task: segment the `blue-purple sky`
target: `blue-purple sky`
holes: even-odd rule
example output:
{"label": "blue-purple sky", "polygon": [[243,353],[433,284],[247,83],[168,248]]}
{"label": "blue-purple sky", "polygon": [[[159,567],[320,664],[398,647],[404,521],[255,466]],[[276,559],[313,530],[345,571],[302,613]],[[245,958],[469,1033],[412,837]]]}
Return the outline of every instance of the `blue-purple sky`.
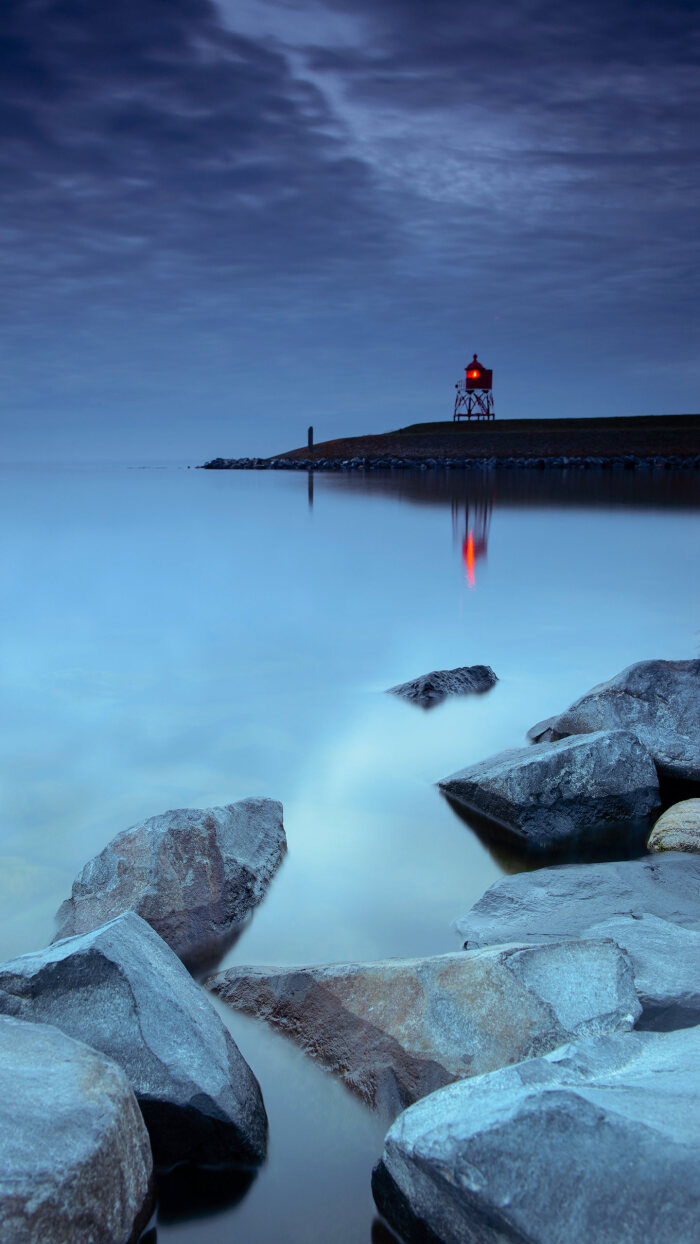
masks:
{"label": "blue-purple sky", "polygon": [[304,442],[310,421],[318,439],[450,416],[454,383],[473,350],[493,369],[497,415],[502,417],[677,412],[698,410],[698,20],[696,4],[679,0],[511,0],[489,4],[439,0],[219,0],[5,0],[0,36],[2,325],[0,343],[3,460],[31,458],[200,461],[215,454],[272,453]]}

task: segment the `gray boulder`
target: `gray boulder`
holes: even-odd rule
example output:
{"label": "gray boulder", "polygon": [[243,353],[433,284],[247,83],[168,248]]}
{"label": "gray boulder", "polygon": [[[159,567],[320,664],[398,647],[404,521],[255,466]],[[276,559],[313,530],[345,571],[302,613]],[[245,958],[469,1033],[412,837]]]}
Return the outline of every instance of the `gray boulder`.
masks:
{"label": "gray boulder", "polygon": [[559,715],[532,729],[542,728],[540,737],[556,739],[603,730],[622,729],[634,732],[654,758],[660,775],[666,778],[700,783],[700,659],[679,661],[648,660],[631,665],[612,679],[596,686]]}
{"label": "gray boulder", "polygon": [[372,1186],[380,1210],[406,1241],[452,1244],[562,1244],[571,1241],[593,1241],[597,1244],[637,1244],[641,1240],[696,1244],[700,1214],[700,1186],[697,1157],[700,1144],[700,1029],[671,1033],[631,1033],[600,1036],[442,1090],[410,1107],[390,1128]]}
{"label": "gray boulder", "polygon": [[450,670],[433,671],[408,682],[390,688],[389,692],[427,709],[442,703],[448,696],[475,693],[481,694],[488,690],[496,683],[497,678],[490,666],[482,665],[475,665],[470,667],[461,667]]}
{"label": "gray boulder", "polygon": [[700,852],[700,798],[681,801],[665,811],[654,826],[647,844],[649,852],[675,851],[688,852]]}
{"label": "gray boulder", "polygon": [[258,1083],[204,992],[161,938],[132,911],[92,932],[61,941],[47,949],[23,956],[0,966],[0,1012],[51,1025],[103,1052],[124,1069],[141,1107],[151,1138],[156,1160],[163,1166],[186,1160],[200,1164],[259,1163],[265,1156],[267,1121]]}
{"label": "gray boulder", "polygon": [[631,837],[638,836],[642,844],[651,821],[660,804],[657,773],[649,753],[632,732],[613,729],[504,752],[454,774],[438,783],[442,792],[490,822],[496,830],[527,845],[529,850],[550,852],[569,849],[575,845],[629,843]]}
{"label": "gray boulder", "polygon": [[455,923],[468,948],[514,941],[536,945],[573,937],[612,938],[629,956],[642,1009],[638,1027],[666,1030],[700,1024],[700,856],[673,854],[595,865],[552,867],[501,879],[492,885],[467,914]]}
{"label": "gray boulder", "polygon": [[627,953],[633,971],[635,987],[642,1009],[636,1028],[667,1031],[700,1025],[700,932],[648,914],[640,916],[616,916],[591,925],[586,931],[586,938],[610,938]]}
{"label": "gray boulder", "polygon": [[153,1204],[152,1161],[148,1136],[136,1102],[124,1073],[104,1056],[49,1026],[28,1024],[2,1016],[0,1026],[0,1238],[8,1244],[121,1244],[136,1238],[149,1217]]}
{"label": "gray boulder", "polygon": [[88,862],[73,884],[71,897],[64,902],[56,915],[60,926],[54,940],[89,931],[130,909],[147,921],[185,963],[193,967],[215,961],[232,943],[254,907],[260,902],[287,849],[280,802],[264,798],[249,798],[233,804],[203,810],[189,809],[175,810],[150,818],[116,836],[101,853]]}
{"label": "gray boulder", "polygon": [[589,941],[526,948],[511,946],[469,954],[459,953],[419,959],[304,967],[295,969],[234,967],[207,982],[228,1005],[268,1021],[342,1079],[349,1088],[371,1105],[393,1113],[456,1078],[472,1076],[552,1048],[576,1035],[630,1027],[640,1012],[627,959],[611,941]]}
{"label": "gray boulder", "polygon": [[669,853],[639,859],[595,864],[578,864],[553,866],[502,878],[492,884],[467,914],[456,921],[456,927],[469,949],[506,942],[537,943],[586,936],[589,929],[614,916],[627,915],[637,918],[650,914],[669,922],[700,931],[700,857],[691,854]]}

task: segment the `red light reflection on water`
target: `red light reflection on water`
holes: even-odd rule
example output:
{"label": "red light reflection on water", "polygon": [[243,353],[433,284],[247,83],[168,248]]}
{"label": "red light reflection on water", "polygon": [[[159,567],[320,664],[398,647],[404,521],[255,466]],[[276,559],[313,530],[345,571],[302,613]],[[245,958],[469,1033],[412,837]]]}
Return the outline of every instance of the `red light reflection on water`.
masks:
{"label": "red light reflection on water", "polygon": [[475,584],[474,566],[475,564],[475,551],[473,533],[472,529],[469,529],[467,539],[463,542],[462,551],[463,560],[466,568],[467,580],[470,588],[474,588]]}

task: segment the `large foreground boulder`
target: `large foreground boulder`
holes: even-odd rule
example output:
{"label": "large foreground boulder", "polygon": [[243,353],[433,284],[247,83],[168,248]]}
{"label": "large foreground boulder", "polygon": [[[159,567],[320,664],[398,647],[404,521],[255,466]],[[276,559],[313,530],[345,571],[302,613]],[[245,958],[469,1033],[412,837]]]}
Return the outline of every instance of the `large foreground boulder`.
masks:
{"label": "large foreground boulder", "polygon": [[258,1083],[208,998],[162,939],[132,911],[94,931],[58,942],[44,951],[28,954],[0,966],[0,1011],[24,1019],[49,1024],[103,1052],[123,1068],[139,1101],[151,1138],[156,1160],[164,1166],[187,1160],[199,1164],[258,1164],[265,1156],[267,1121]]}
{"label": "large foreground boulder", "polygon": [[482,694],[496,684],[497,678],[491,667],[483,665],[475,665],[470,667],[461,667],[450,670],[433,671],[408,682],[390,688],[389,693],[394,694],[425,709],[431,708],[441,703],[449,696],[471,694]]}
{"label": "large foreground boulder", "polygon": [[152,1201],[152,1161],[148,1136],[136,1102],[124,1073],[104,1056],[49,1026],[29,1024],[2,1016],[0,1026],[0,1239],[8,1244],[125,1244],[136,1239],[150,1214]]}
{"label": "large foreground boulder", "polygon": [[652,754],[660,774],[665,778],[700,783],[700,659],[679,661],[650,660],[632,664],[612,679],[596,686],[560,714],[533,728],[528,735],[534,739],[555,739],[602,730],[621,728],[634,732]]}
{"label": "large foreground boulder", "polygon": [[349,1088],[369,1103],[391,1113],[457,1078],[476,1075],[552,1048],[580,1034],[629,1028],[640,1011],[627,959],[611,941],[590,941],[526,948],[511,946],[469,954],[459,953],[426,958],[287,969],[234,967],[208,981],[209,987],[234,1008],[267,1020],[342,1079]]}
{"label": "large foreground boulder", "polygon": [[673,854],[605,864],[552,867],[501,879],[491,886],[469,912],[456,923],[468,949],[513,941],[532,944],[555,943],[565,937],[612,938],[629,956],[642,1011],[637,1027],[667,1030],[700,1024],[700,856]]}
{"label": "large foreground boulder", "polygon": [[203,810],[187,809],[172,811],[148,819],[116,836],[100,854],[89,861],[73,884],[71,897],[64,902],[56,915],[60,926],[54,940],[93,930],[129,908],[145,919],[186,963],[192,967],[215,960],[229,947],[254,907],[260,902],[287,849],[280,802],[265,798],[249,798],[233,804]]}
{"label": "large foreground boulder", "polygon": [[392,1126],[372,1184],[379,1209],[405,1240],[446,1244],[559,1244],[585,1240],[598,1244],[639,1244],[639,1240],[695,1244],[700,1216],[700,1182],[697,1159],[700,1142],[700,1029],[665,1034],[633,1033],[596,1037],[476,1079],[448,1087],[409,1108]]}
{"label": "large foreground boulder", "polygon": [[441,791],[492,824],[496,831],[524,843],[530,851],[550,853],[577,845],[628,843],[635,834],[642,844],[660,802],[657,773],[649,753],[633,733],[621,730],[611,730],[504,752],[451,775],[438,783]]}
{"label": "large foreground boulder", "polygon": [[679,802],[666,810],[653,827],[647,844],[649,852],[675,851],[700,853],[700,797]]}

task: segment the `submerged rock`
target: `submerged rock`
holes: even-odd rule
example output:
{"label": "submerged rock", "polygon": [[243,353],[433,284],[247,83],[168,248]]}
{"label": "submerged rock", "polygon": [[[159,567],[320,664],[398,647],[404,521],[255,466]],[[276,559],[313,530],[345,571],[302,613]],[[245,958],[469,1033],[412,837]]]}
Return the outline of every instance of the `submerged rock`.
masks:
{"label": "submerged rock", "polygon": [[611,941],[589,941],[534,947],[505,946],[471,954],[457,953],[418,959],[303,967],[297,969],[234,967],[209,980],[208,986],[233,1008],[267,1020],[343,1080],[349,1088],[370,1104],[393,1113],[454,1079],[478,1074],[552,1048],[576,1035],[630,1027],[640,1012],[628,960]]}
{"label": "submerged rock", "polygon": [[655,824],[649,838],[647,845],[650,852],[676,851],[700,853],[700,798],[681,801],[666,810]]}
{"label": "submerged rock", "polygon": [[526,843],[531,850],[551,852],[559,847],[565,849],[573,843],[623,842],[635,833],[643,844],[651,818],[660,805],[657,773],[647,749],[629,731],[611,730],[503,752],[454,774],[438,783],[442,791],[493,824],[496,829]]}
{"label": "submerged rock", "polygon": [[148,819],[116,836],[99,855],[89,861],[73,884],[71,897],[64,902],[56,915],[60,926],[54,940],[90,931],[129,909],[144,918],[190,967],[216,960],[229,946],[255,906],[260,902],[287,849],[280,802],[265,798],[249,798],[220,808],[175,810]]}
{"label": "submerged rock", "polygon": [[0,1239],[10,1244],[124,1244],[137,1236],[149,1217],[152,1203],[152,1160],[148,1137],[137,1103],[124,1073],[103,1055],[51,1027],[0,1016]]}
{"label": "submerged rock", "polygon": [[638,1240],[695,1244],[700,1207],[697,1159],[700,1136],[700,1028],[669,1034],[631,1033],[600,1036],[442,1090],[415,1104],[397,1119],[387,1136],[382,1159],[374,1174],[373,1189],[379,1209],[407,1242],[460,1244],[560,1244],[564,1241],[593,1241],[597,1244],[638,1244]]}
{"label": "submerged rock", "polygon": [[679,661],[650,660],[632,664],[612,679],[596,686],[556,717],[539,724],[553,739],[619,728],[634,732],[653,757],[660,775],[668,779],[700,783],[700,659]]}
{"label": "submerged rock", "polygon": [[475,665],[470,667],[461,667],[450,670],[434,671],[408,682],[390,688],[389,692],[427,709],[442,703],[448,696],[487,692],[496,682],[497,678],[490,666],[482,665]]}
{"label": "submerged rock", "polygon": [[0,1012],[51,1025],[101,1051],[123,1068],[139,1101],[151,1138],[156,1160],[165,1166],[185,1160],[201,1164],[259,1163],[265,1156],[267,1121],[258,1083],[204,992],[161,938],[132,911],[92,932],[61,941],[47,949],[23,956],[0,966]]}

